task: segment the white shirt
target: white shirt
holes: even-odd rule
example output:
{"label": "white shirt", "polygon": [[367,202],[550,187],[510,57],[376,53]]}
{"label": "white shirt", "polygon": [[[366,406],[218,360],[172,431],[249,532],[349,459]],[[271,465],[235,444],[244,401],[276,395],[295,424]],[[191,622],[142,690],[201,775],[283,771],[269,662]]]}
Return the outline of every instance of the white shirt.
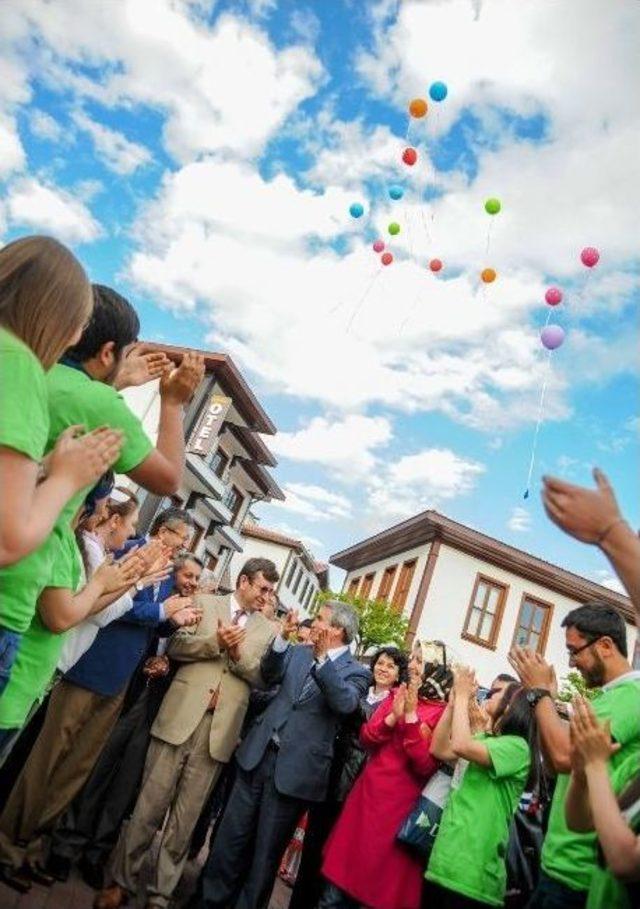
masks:
{"label": "white shirt", "polygon": [[[350,650],[349,645],[341,645],[337,647],[329,649],[325,655],[316,661],[317,665],[322,665],[327,659],[334,661],[344,653]],[[274,640],[272,645],[273,649],[276,653],[282,653],[290,646],[290,642],[284,639],[281,634],[278,634]]]}
{"label": "white shirt", "polygon": [[[123,596],[99,612],[89,617],[67,632],[60,655],[57,668],[62,673],[69,671],[94,642],[100,628],[104,627],[119,618],[131,609],[133,605],[131,596],[126,592]],[[103,543],[100,538],[88,532],[83,532],[83,539],[86,549],[88,565],[88,577],[92,576],[95,571],[104,560],[106,554]]]}
{"label": "white shirt", "polygon": [[230,616],[232,623],[237,612],[241,611],[244,613],[240,617],[237,623],[238,627],[244,628],[247,622],[249,615],[244,609],[233,592],[230,597]]}

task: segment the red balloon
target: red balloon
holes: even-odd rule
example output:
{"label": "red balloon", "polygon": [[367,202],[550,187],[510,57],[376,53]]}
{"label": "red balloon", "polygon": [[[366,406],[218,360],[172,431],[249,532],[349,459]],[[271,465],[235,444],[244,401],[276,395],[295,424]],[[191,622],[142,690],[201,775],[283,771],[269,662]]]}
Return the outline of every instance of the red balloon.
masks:
{"label": "red balloon", "polygon": [[408,147],[403,150],[402,159],[405,164],[412,166],[416,163],[418,156],[416,149],[411,147]]}
{"label": "red balloon", "polygon": [[439,259],[435,258],[430,261],[429,266],[430,270],[435,273],[440,271],[443,267],[443,262]]}
{"label": "red balloon", "polygon": [[393,256],[390,252],[386,252],[382,254],[381,259],[382,264],[386,266],[390,265],[393,261]]}

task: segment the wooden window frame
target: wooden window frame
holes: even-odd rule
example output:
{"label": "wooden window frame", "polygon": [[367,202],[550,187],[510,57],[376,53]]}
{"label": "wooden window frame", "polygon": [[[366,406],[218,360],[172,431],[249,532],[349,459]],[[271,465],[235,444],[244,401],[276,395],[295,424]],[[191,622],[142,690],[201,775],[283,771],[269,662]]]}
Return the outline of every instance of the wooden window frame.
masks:
{"label": "wooden window frame", "polygon": [[[541,630],[539,634],[539,641],[537,653],[544,656],[548,639],[553,613],[555,607],[553,603],[544,600],[539,597],[524,592],[521,598],[516,619],[512,641],[512,647],[516,645],[517,634],[519,629],[524,626],[520,626],[520,618],[525,601],[543,607],[545,611],[545,616]],[[531,631],[531,624],[527,629]],[[527,644],[522,646],[530,646]]]}
{"label": "wooden window frame", "polygon": [[191,553],[195,553],[197,547],[209,529],[209,527],[204,527],[196,522],[195,523],[188,549]]}
{"label": "wooden window frame", "polygon": [[[477,645],[493,651],[496,650],[510,585],[482,573],[478,571],[466,612],[461,638]],[[475,601],[478,588],[481,582],[501,590],[489,639],[482,639],[467,631]]]}
{"label": "wooden window frame", "polygon": [[346,590],[347,595],[356,597],[358,589],[361,580],[361,576],[356,576],[350,580]]}
{"label": "wooden window frame", "polygon": [[298,599],[301,606],[303,605],[309,586],[310,582],[309,578],[306,578],[301,590],[300,595]]}
{"label": "wooden window frame", "polygon": [[[398,567],[398,563],[388,566],[384,569],[382,575],[376,598],[378,600],[388,602],[396,578]],[[383,592],[383,588],[388,575],[390,579],[387,590]]]}
{"label": "wooden window frame", "polygon": [[[406,604],[410,587],[413,581],[418,561],[418,557],[407,560],[402,564],[391,603],[398,612],[402,612]],[[408,582],[402,590],[400,585],[407,580],[408,575]],[[401,603],[398,597],[402,597]]]}
{"label": "wooden window frame", "polygon": [[297,568],[297,562],[294,556],[286,576],[285,585],[287,588],[291,588],[296,574]]}
{"label": "wooden window frame", "polygon": [[[221,480],[227,468],[231,462],[231,456],[227,454],[224,450],[218,447],[214,451],[209,457],[207,463],[214,474]],[[215,466],[212,464],[215,459],[220,458],[220,462]]]}
{"label": "wooden window frame", "polygon": [[365,575],[362,580],[362,585],[360,593],[360,596],[365,599],[369,599],[373,585],[375,577],[375,572],[372,572]]}
{"label": "wooden window frame", "polygon": [[304,575],[304,568],[300,564],[298,573],[296,579],[292,588],[292,592],[293,596],[297,596],[297,593],[301,582]]}

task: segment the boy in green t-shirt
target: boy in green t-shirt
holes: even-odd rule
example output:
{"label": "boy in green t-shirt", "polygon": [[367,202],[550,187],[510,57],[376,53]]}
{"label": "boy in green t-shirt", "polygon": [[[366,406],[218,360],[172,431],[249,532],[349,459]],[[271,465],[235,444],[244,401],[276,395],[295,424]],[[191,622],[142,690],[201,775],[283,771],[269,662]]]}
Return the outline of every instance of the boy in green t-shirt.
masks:
{"label": "boy in green t-shirt", "polygon": [[[509,659],[526,686],[535,709],[543,747],[549,763],[558,774],[542,855],[540,880],[527,909],[584,909],[593,875],[597,866],[597,840],[594,833],[577,833],[568,828],[565,817],[565,805],[571,770],[571,746],[568,725],[561,720],[553,703],[557,688],[554,670],[537,653],[514,647]],[[589,687],[600,689],[591,702],[595,715],[601,720],[610,720],[612,737],[620,747],[609,758],[609,768],[612,775],[629,757],[640,760],[640,672],[632,671],[628,662],[625,622],[618,612],[604,603],[593,602],[571,611],[562,622],[571,666],[580,672]]]}

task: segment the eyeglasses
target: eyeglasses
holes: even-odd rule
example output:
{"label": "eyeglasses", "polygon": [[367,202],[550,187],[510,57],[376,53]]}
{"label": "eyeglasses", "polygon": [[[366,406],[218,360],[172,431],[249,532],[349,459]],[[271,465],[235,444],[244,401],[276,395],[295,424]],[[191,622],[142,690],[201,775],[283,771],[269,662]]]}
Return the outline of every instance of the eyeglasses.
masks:
{"label": "eyeglasses", "polygon": [[[271,586],[264,585],[257,588],[258,592],[263,596],[267,596],[274,592],[274,588]],[[254,581],[250,581],[250,585],[253,587],[257,587]]]}
{"label": "eyeglasses", "polygon": [[579,647],[573,647],[567,644],[566,649],[570,659],[572,659],[579,654],[585,650],[590,647],[602,638],[602,635],[599,636]]}

